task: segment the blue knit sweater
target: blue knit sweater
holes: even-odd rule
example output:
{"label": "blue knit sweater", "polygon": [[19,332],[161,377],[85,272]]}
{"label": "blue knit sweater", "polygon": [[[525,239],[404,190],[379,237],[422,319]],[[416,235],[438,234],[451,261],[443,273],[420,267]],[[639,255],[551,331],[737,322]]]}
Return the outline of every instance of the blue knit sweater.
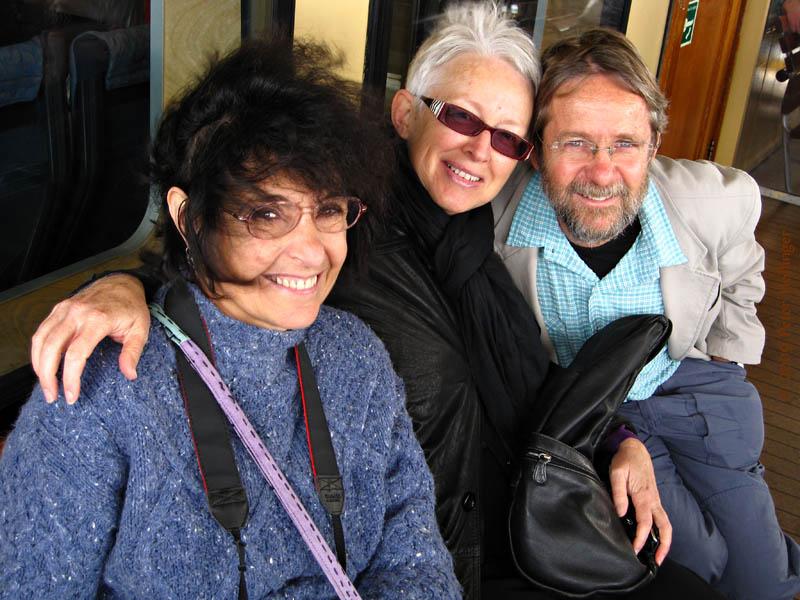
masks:
{"label": "blue knit sweater", "polygon": [[[212,519],[206,501],[176,375],[175,349],[155,322],[133,383],[125,379],[117,369],[118,345],[105,341],[87,363],[79,403],[47,405],[37,387],[7,441],[0,464],[0,598],[236,598],[238,557],[230,535]],[[346,495],[343,523],[348,557],[347,572],[364,598],[459,598],[460,592],[434,517],[433,483],[404,407],[402,386],[379,339],[354,316],[323,306],[315,323],[306,330],[277,332],[243,324],[220,313],[197,289],[193,290],[212,339],[217,368],[332,548],[332,525],[314,490],[292,346],[304,339],[314,367]],[[334,591],[252,459],[232,431],[236,461],[250,501],[249,518],[242,535],[246,549],[249,598],[335,598]]]}

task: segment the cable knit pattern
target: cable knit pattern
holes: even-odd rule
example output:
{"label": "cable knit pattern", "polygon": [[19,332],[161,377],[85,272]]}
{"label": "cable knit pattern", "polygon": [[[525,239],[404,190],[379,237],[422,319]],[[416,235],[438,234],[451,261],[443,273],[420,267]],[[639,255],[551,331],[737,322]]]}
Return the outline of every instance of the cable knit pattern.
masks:
{"label": "cable knit pattern", "polygon": [[[216,523],[208,510],[176,375],[175,349],[155,322],[133,383],[123,378],[117,367],[119,346],[106,340],[90,358],[84,375],[80,402],[68,407],[61,396],[55,405],[46,404],[38,387],[21,415],[0,460],[0,598],[236,598],[238,560],[231,536]],[[346,493],[343,521],[348,555],[347,571],[364,598],[460,598],[460,590],[434,518],[433,483],[405,410],[402,386],[380,341],[361,321],[349,314],[323,306],[316,322],[306,330],[277,332],[247,325],[225,316],[193,288],[212,339],[217,368],[331,546],[333,542],[331,523],[314,490],[292,346],[304,339],[315,371]],[[335,598],[335,593],[262,475],[232,431],[235,457],[251,506],[244,532],[249,598]]]}

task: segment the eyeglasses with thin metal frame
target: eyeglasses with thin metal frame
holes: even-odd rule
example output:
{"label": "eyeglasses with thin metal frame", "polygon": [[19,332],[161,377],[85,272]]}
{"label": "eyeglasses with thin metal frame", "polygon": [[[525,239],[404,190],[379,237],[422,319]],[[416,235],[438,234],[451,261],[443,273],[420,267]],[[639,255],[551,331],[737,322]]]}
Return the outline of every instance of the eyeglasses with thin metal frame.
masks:
{"label": "eyeglasses with thin metal frame", "polygon": [[345,231],[355,225],[367,208],[358,198],[345,196],[335,196],[319,200],[315,205],[302,207],[293,202],[282,200],[278,200],[257,206],[244,213],[227,210],[223,210],[239,221],[246,222],[249,234],[259,239],[275,239],[287,234],[297,226],[303,213],[309,213],[318,231],[326,233],[337,233]]}
{"label": "eyeglasses with thin metal frame", "polygon": [[598,146],[593,142],[579,138],[557,141],[547,146],[550,150],[559,151],[563,157],[574,162],[589,162],[594,159],[598,151],[603,150],[608,151],[609,159],[613,162],[629,164],[637,162],[644,154],[646,149],[648,155],[660,146],[660,135],[655,144],[623,140],[618,141],[607,147]]}
{"label": "eyeglasses with thin metal frame", "polygon": [[456,105],[420,95],[420,100],[427,106],[440,122],[452,130],[463,135],[474,137],[486,130],[490,131],[490,142],[493,149],[507,157],[520,161],[528,159],[533,148],[533,144],[520,136],[507,130],[490,127],[475,115],[463,108]]}

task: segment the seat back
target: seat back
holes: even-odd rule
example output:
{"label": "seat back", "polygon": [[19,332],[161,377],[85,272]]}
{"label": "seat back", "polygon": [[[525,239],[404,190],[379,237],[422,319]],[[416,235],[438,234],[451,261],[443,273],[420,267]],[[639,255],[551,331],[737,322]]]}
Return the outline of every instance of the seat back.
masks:
{"label": "seat back", "polygon": [[39,35],[29,41],[0,47],[0,148],[4,149],[4,158],[0,163],[0,211],[5,216],[0,221],[0,289],[11,287],[32,276],[37,270],[36,249],[37,240],[41,239],[49,211],[58,201],[67,161],[66,132],[67,128],[64,104],[55,81],[65,82],[65,71],[58,61],[48,60],[44,39]]}
{"label": "seat back", "polygon": [[68,200],[69,212],[61,226],[58,253],[69,264],[120,244],[130,237],[145,214],[148,201],[147,185],[144,176],[146,166],[149,116],[149,26],[140,26],[103,32],[89,31],[74,39],[70,53],[70,75],[72,104],[71,121],[73,136],[74,163],[72,192]]}

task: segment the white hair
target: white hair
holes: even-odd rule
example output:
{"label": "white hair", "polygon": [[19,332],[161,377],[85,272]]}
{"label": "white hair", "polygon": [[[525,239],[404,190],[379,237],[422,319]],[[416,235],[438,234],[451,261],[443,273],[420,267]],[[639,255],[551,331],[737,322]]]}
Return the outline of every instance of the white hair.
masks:
{"label": "white hair", "polygon": [[410,64],[407,75],[406,87],[415,97],[424,94],[439,82],[437,78],[443,66],[458,55],[470,54],[506,60],[529,81],[535,94],[541,77],[541,73],[538,52],[530,36],[511,19],[505,16],[497,3],[493,1],[457,3],[449,6],[439,18],[430,35],[420,47]]}

